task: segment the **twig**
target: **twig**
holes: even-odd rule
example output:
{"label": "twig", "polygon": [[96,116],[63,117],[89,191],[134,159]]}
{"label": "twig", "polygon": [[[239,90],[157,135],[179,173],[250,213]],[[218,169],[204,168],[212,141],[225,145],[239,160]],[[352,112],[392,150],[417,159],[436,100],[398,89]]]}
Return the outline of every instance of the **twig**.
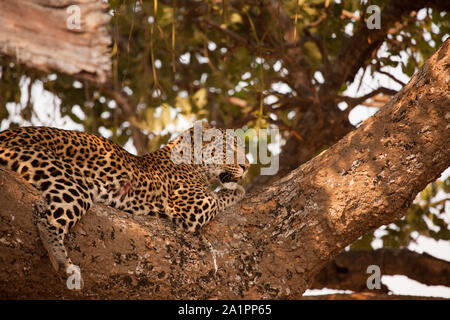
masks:
{"label": "twig", "polygon": [[360,19],[361,18],[357,16],[353,13],[344,9],[343,9],[341,13],[341,19],[348,18],[356,20],[354,21],[359,21]]}
{"label": "twig", "polygon": [[403,87],[407,84],[397,78],[393,75],[385,71],[381,70],[380,70],[375,71],[381,74],[383,74],[387,76],[393,80],[398,83]]}
{"label": "twig", "polygon": [[349,105],[349,109],[359,104],[360,104],[370,98],[381,93],[384,94],[389,95],[393,95],[397,93],[395,90],[384,87],[380,87],[375,90],[363,96],[359,97],[338,96],[336,96],[336,102],[338,102],[343,101],[348,103]]}

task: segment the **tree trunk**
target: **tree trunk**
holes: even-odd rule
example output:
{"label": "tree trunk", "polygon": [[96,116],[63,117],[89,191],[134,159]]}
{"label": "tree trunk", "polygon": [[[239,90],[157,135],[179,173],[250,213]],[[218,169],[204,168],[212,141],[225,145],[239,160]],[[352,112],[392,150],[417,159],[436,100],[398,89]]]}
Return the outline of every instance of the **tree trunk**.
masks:
{"label": "tree trunk", "polygon": [[97,0],[21,0],[17,1],[5,0],[0,0],[0,52],[14,58],[19,63],[25,63],[27,66],[45,71],[54,70],[101,83],[105,83],[110,76],[111,72],[110,50],[111,38],[107,29],[107,23],[111,17],[105,12],[105,5]]}
{"label": "tree trunk", "polygon": [[132,216],[107,207],[95,206],[68,238],[67,245],[72,260],[81,267],[85,288],[80,292],[70,292],[59,282],[39,241],[36,229],[31,222],[31,204],[37,196],[29,188],[4,170],[0,171],[0,201],[2,205],[0,231],[0,296],[11,298],[138,298],[171,299],[245,298],[250,299],[299,297],[311,284],[315,275],[345,247],[370,230],[399,219],[419,192],[450,165],[450,123],[449,70],[450,62],[450,38],[437,51],[402,90],[376,114],[333,146],[276,182],[265,187],[261,193],[248,195],[238,207],[231,208],[222,213],[197,236],[174,230],[169,222]]}

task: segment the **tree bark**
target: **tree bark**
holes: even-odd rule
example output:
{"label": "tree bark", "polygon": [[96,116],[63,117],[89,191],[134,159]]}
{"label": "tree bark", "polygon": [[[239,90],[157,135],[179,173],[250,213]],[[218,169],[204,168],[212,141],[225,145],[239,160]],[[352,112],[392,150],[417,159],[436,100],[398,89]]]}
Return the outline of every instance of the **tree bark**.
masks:
{"label": "tree bark", "polygon": [[97,0],[22,0],[18,1],[0,0],[0,52],[14,58],[17,62],[25,64],[30,67],[42,70],[47,72],[51,70],[62,72],[82,78],[105,84],[111,73],[110,49],[111,39],[106,25],[111,17],[105,12],[105,5]]}
{"label": "tree bark", "polygon": [[23,183],[4,171],[0,171],[0,201],[2,205],[0,231],[0,295],[5,298],[122,298],[184,299],[237,298],[255,299],[268,298],[294,298],[300,296],[312,283],[314,276],[345,247],[370,230],[399,219],[405,212],[417,194],[429,183],[437,178],[450,164],[450,101],[449,90],[450,38],[437,51],[402,90],[376,114],[333,146],[257,194],[249,194],[238,207],[230,208],[221,214],[197,236],[174,230],[169,222],[132,216],[106,207],[96,206],[72,232],[66,243],[73,261],[81,267],[85,285],[81,292],[71,292],[58,280],[38,239],[37,232],[31,221],[31,205],[37,196]]}
{"label": "tree bark", "polygon": [[402,275],[427,285],[441,285],[450,287],[450,262],[435,258],[425,253],[421,254],[404,249],[395,249],[383,248],[381,249],[366,251],[349,251],[340,253],[335,259],[327,264],[316,276],[310,289],[317,289],[326,288],[344,290],[351,290],[355,292],[372,291],[367,288],[366,281],[369,275],[366,268],[371,265],[379,265],[382,275]]}

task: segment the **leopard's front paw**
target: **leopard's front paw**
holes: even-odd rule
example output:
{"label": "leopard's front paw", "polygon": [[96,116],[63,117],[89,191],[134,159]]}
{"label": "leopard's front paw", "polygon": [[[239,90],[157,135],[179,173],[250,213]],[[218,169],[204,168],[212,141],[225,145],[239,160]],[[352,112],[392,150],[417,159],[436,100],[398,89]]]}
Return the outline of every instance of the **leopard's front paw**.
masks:
{"label": "leopard's front paw", "polygon": [[242,186],[237,183],[233,182],[223,183],[223,187],[228,190],[234,191],[233,194],[239,198],[236,200],[240,200],[244,197],[245,193],[245,189]]}

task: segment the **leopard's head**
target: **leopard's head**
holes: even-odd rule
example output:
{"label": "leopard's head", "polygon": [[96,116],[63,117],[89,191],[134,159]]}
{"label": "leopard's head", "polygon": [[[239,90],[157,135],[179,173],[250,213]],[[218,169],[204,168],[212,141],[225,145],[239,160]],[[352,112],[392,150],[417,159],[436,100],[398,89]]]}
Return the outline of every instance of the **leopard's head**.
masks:
{"label": "leopard's head", "polygon": [[245,146],[241,140],[232,129],[226,130],[213,127],[204,121],[197,121],[192,128],[187,130],[170,143],[172,147],[171,159],[175,164],[188,163],[200,168],[206,175],[209,181],[220,180],[221,183],[236,182],[245,177],[248,171],[250,165],[245,155]]}

